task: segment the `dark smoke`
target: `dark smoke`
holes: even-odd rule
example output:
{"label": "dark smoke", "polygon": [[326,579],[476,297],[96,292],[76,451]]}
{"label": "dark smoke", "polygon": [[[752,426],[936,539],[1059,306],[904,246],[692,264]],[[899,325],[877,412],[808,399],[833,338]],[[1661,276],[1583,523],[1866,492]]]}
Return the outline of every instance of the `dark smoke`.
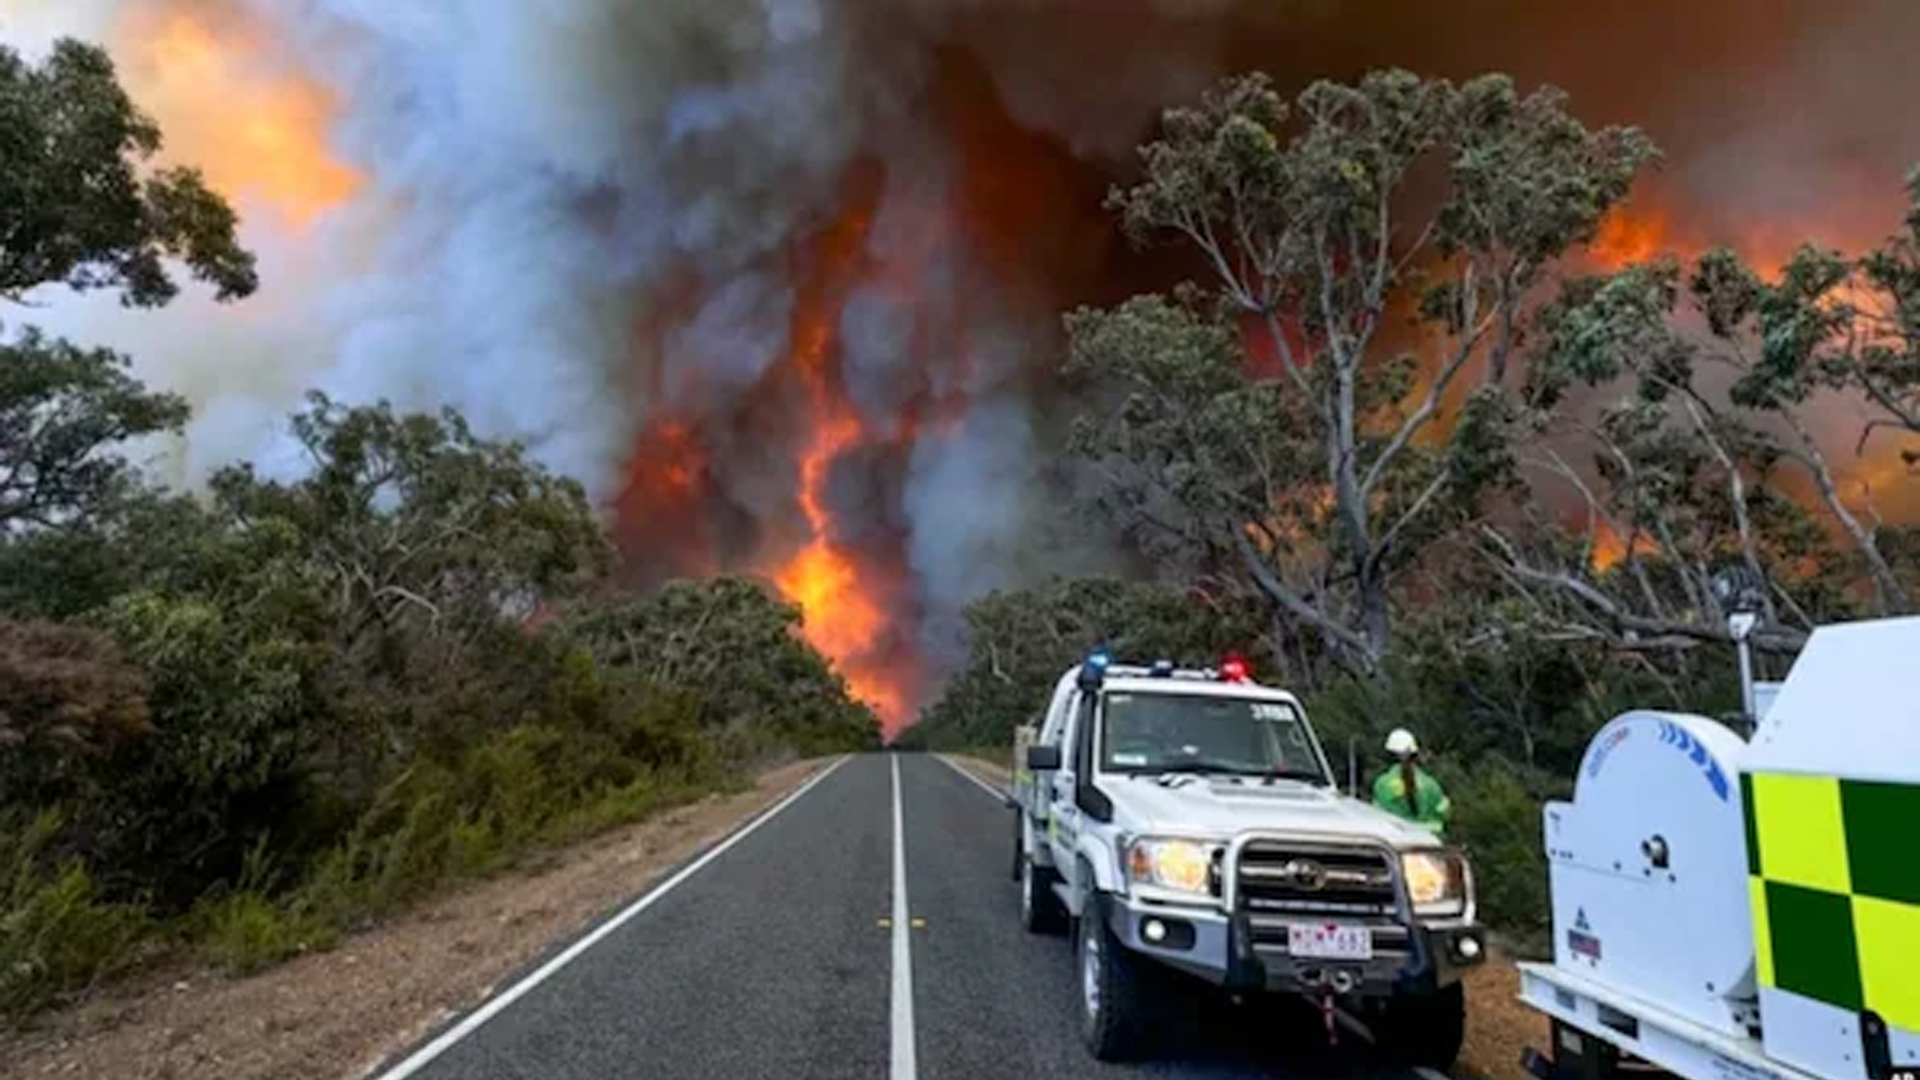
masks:
{"label": "dark smoke", "polygon": [[[255,0],[250,9],[343,101],[337,145],[373,189],[313,242],[352,245],[356,260],[317,287],[304,379],[343,396],[465,408],[486,431],[522,437],[608,500],[636,581],[723,568],[770,570],[807,538],[795,501],[799,454],[816,433],[792,355],[822,232],[858,213],[859,266],[836,285],[831,369],[864,437],[835,466],[828,489],[836,540],[855,554],[898,629],[877,660],[903,667],[952,656],[962,604],[987,590],[1101,558],[1058,513],[1036,464],[1058,433],[1048,411],[1060,309],[1164,283],[1177,267],[1124,247],[1098,204],[1161,108],[1233,70],[1264,68],[1289,87],[1389,64],[1462,79],[1491,69],[1567,87],[1585,120],[1643,124],[1668,150],[1668,166],[1639,194],[1707,239],[1741,239],[1762,228],[1857,243],[1893,226],[1903,167],[1920,153],[1919,73],[1908,58],[1920,8],[1900,1],[1562,4],[1498,0],[1419,4],[1393,0],[585,0],[537,5],[458,0],[426,6],[359,0]],[[288,400],[206,393],[212,437],[270,459]]]}

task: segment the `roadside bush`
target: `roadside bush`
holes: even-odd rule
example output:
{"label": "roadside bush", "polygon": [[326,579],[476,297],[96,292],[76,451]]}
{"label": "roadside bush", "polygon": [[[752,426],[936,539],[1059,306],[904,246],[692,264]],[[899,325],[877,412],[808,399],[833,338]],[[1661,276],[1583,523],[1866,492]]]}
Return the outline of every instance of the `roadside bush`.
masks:
{"label": "roadside bush", "polygon": [[0,792],[9,803],[45,805],[84,794],[92,764],[129,741],[150,731],[147,682],[140,670],[126,662],[110,637],[94,629],[46,622],[0,619]]}
{"label": "roadside bush", "polygon": [[413,901],[448,880],[481,876],[498,870],[532,850],[628,822],[727,785],[731,774],[680,735],[692,723],[670,696],[650,699],[634,689],[608,695],[596,707],[623,709],[612,716],[579,711],[595,676],[572,664],[575,684],[555,694],[577,711],[557,713],[546,722],[518,725],[463,751],[452,761],[418,760],[383,789],[346,837],[322,855],[290,904],[333,927],[352,927]]}
{"label": "roadside bush", "polygon": [[229,974],[246,974],[307,951],[331,947],[337,936],[330,927],[299,906],[282,904],[256,891],[237,891],[206,902],[197,907],[192,921],[205,958]]}
{"label": "roadside bush", "polygon": [[139,907],[103,901],[86,866],[71,859],[48,865],[49,847],[62,828],[58,815],[46,813],[29,822],[0,814],[0,907],[0,1016],[29,1013],[66,993],[80,989],[130,963],[133,946],[148,926]]}
{"label": "roadside bush", "polygon": [[226,971],[254,970],[416,901],[452,880],[494,873],[542,846],[571,840],[735,784],[755,764],[879,745],[878,721],[799,631],[799,611],[759,583],[740,578],[674,583],[646,596],[607,589],[609,543],[582,488],[530,461],[518,445],[479,439],[457,415],[400,415],[384,404],[352,409],[318,397],[292,422],[312,469],[299,480],[267,480],[243,465],[216,472],[205,500],[147,490],[129,472],[63,527],[0,534],[0,567],[20,572],[0,592],[0,821],[18,821],[0,850],[0,1015],[18,1016],[116,969],[142,935],[189,942]]}
{"label": "roadside bush", "polygon": [[1544,853],[1542,807],[1548,799],[1563,798],[1570,792],[1571,783],[1528,773],[1500,757],[1491,755],[1463,768],[1451,760],[1436,762],[1436,773],[1447,786],[1455,807],[1448,835],[1465,847],[1472,859],[1482,920],[1502,932],[1521,950],[1537,949],[1551,930],[1547,870]]}

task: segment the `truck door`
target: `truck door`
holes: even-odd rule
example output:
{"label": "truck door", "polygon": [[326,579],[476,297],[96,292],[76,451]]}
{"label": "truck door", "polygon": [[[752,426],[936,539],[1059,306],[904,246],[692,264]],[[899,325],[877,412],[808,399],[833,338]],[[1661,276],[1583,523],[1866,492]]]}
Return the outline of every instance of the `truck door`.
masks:
{"label": "truck door", "polygon": [[1076,802],[1076,789],[1079,778],[1090,768],[1091,760],[1081,751],[1090,737],[1093,696],[1074,689],[1068,703],[1068,715],[1061,747],[1061,768],[1048,775],[1049,790],[1048,838],[1055,866],[1070,883],[1076,867],[1074,855],[1082,814]]}

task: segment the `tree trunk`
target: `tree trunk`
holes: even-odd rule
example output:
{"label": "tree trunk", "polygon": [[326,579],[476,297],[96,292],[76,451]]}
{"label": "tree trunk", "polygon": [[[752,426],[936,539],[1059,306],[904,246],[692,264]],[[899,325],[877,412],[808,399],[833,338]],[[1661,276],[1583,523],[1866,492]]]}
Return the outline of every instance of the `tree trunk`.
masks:
{"label": "tree trunk", "polygon": [[1837,483],[1815,437],[1798,416],[1788,412],[1786,416],[1803,444],[1804,459],[1826,504],[1852,540],[1866,563],[1879,603],[1880,615],[1904,613],[1910,608],[1910,597],[1879,549],[1873,535],[1845,505],[1841,498]]}
{"label": "tree trunk", "polygon": [[1389,645],[1390,625],[1389,597],[1384,574],[1376,567],[1362,573],[1357,583],[1361,622],[1361,630],[1366,649],[1365,664],[1368,674],[1376,673]]}

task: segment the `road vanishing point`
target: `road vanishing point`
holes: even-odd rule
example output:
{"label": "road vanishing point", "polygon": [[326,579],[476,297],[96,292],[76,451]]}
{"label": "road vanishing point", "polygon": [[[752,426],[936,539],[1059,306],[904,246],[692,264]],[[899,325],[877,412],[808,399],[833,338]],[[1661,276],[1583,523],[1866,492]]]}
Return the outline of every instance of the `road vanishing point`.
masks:
{"label": "road vanishing point", "polygon": [[1436,1073],[1381,1068],[1360,1033],[1342,1029],[1339,1048],[1329,1048],[1322,1017],[1301,1003],[1268,1001],[1238,1004],[1210,991],[1180,997],[1161,1025],[1166,1031],[1136,1062],[1113,1065],[1093,1061],[1078,1039],[1078,989],[1069,937],[1031,935],[1019,927],[1012,869],[1012,818],[998,791],[936,755],[879,753],[842,758],[660,880],[629,904],[510,978],[477,1007],[371,1074],[371,1080],[635,1080],[646,1078],[970,1080],[1100,1077],[1337,1077],[1341,1080],[1445,1080]]}

